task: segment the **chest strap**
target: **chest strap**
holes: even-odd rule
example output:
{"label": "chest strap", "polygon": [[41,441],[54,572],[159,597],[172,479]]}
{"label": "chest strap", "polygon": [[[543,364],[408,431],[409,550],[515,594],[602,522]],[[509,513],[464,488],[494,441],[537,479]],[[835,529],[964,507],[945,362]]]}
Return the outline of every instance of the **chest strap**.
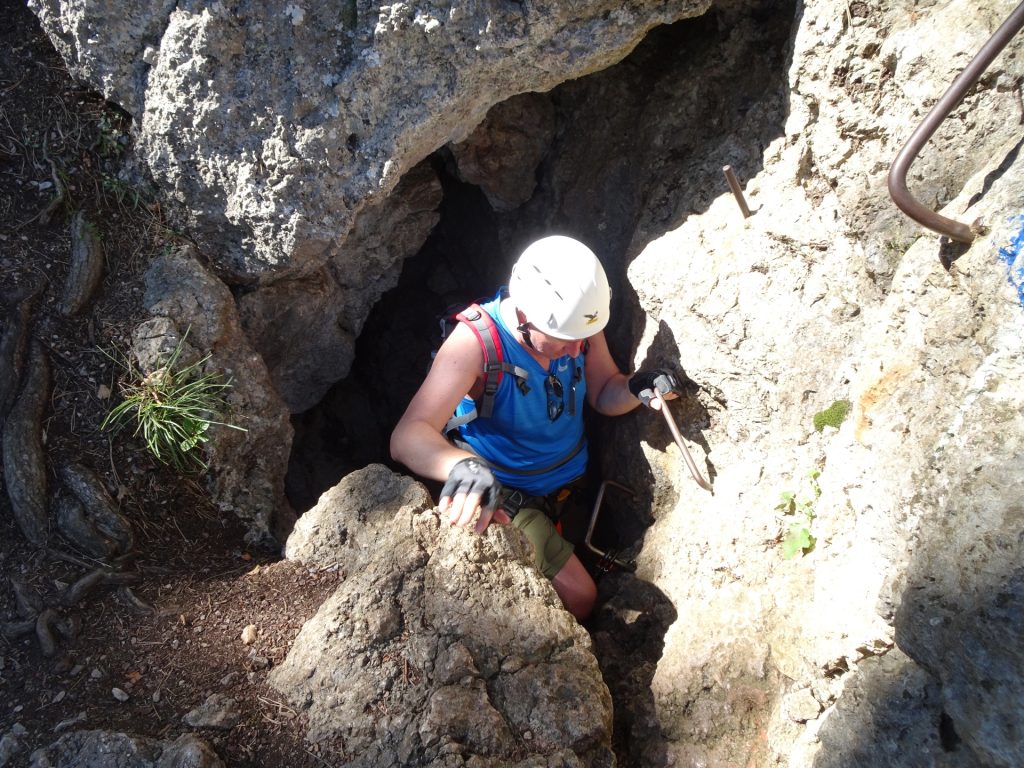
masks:
{"label": "chest strap", "polygon": [[[507,474],[522,476],[533,476],[540,475],[558,468],[569,462],[582,450],[586,443],[585,435],[581,435],[580,439],[573,449],[565,456],[550,464],[539,468],[523,469],[505,467],[490,459],[486,459],[487,463],[493,468]],[[476,453],[471,446],[459,439],[457,435],[448,435],[451,442],[458,447],[473,453]]]}

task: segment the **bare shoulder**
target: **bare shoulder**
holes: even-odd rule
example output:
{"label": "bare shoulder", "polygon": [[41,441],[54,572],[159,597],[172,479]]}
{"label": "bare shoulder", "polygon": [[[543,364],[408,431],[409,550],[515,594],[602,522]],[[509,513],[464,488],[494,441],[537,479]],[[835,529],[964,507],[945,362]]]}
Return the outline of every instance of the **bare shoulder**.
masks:
{"label": "bare shoulder", "polygon": [[475,373],[483,371],[483,352],[473,330],[465,323],[459,322],[455,326],[438,351],[431,370],[440,363],[443,367],[471,368]]}
{"label": "bare shoulder", "polygon": [[589,345],[584,368],[587,385],[587,399],[595,408],[606,385],[620,372],[610,352],[604,333],[600,332],[589,339]]}

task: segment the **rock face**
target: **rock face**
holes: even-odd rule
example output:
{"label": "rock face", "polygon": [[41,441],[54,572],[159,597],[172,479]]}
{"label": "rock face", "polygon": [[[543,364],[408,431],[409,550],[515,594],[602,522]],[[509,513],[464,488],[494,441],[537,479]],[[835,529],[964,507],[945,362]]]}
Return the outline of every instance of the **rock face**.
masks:
{"label": "rock face", "polygon": [[[818,2],[804,4],[790,69],[790,97],[781,135],[764,148],[762,169],[745,184],[755,215],[744,221],[727,191],[667,229],[651,214],[639,223],[629,275],[647,319],[636,359],[679,358],[703,391],[676,407],[699,463],[714,480],[713,496],[698,490],[659,424],[622,423],[609,442],[624,447],[641,436],[655,522],[647,535],[638,573],[671,600],[681,618],[668,629],[651,687],[668,757],[676,763],[787,762],[791,765],[1012,765],[1023,760],[1017,726],[1005,718],[1021,706],[1020,548],[1022,343],[1024,313],[1018,289],[1024,169],[1019,161],[1019,126],[1007,126],[1005,115],[1021,115],[1010,85],[1021,76],[1020,40],[999,59],[912,170],[911,187],[922,200],[944,202],[946,215],[969,223],[980,216],[991,229],[951,263],[935,238],[898,219],[882,187],[889,164],[922,115],[919,97],[936,98],[997,26],[1007,9],[1001,4],[939,3],[921,17],[895,9]],[[786,562],[778,545],[793,523],[806,526],[815,539],[813,550]],[[813,416],[840,399],[852,402],[851,415],[837,428],[814,429]],[[777,507],[783,491],[795,494],[815,516],[787,515]],[[729,154],[710,150],[698,182],[729,161]],[[823,713],[804,721],[811,708],[808,693]]]}
{"label": "rock face", "polygon": [[[353,342],[368,308],[395,282],[401,259],[420,246],[431,223],[408,230],[416,237],[399,247],[378,248],[356,226],[368,217],[379,232],[390,205],[384,201],[404,175],[440,146],[465,137],[493,105],[522,92],[541,91],[619,61],[653,26],[704,12],[709,0],[598,2],[584,6],[456,3],[374,5],[349,3],[143,3],[126,13],[116,1],[82,4],[57,0],[33,0],[32,6],[72,72],[126,108],[138,122],[137,150],[166,196],[168,213],[230,282],[265,285],[287,277],[287,286],[262,292],[247,303],[246,327],[254,340],[266,326],[284,319],[280,342],[266,341],[265,353],[276,384],[293,411],[307,408],[349,370]],[[295,313],[293,300],[299,295],[318,298],[305,303],[310,314]],[[325,312],[338,323],[314,324]]]}
{"label": "rock face", "polygon": [[441,198],[440,182],[428,163],[422,163],[403,177],[393,193],[379,203],[363,208],[341,252],[335,255],[318,272],[298,278],[282,280],[247,293],[239,300],[239,312],[244,329],[267,364],[274,383],[292,412],[303,412],[321,400],[329,388],[347,374],[355,353],[355,344],[365,320],[379,296],[397,284],[403,259],[416,253],[437,221]]}
{"label": "rock face", "polygon": [[530,199],[536,187],[536,169],[551,142],[554,132],[554,109],[550,101],[540,94],[530,93],[516,96],[498,104],[490,110],[481,124],[463,141],[451,145],[460,176],[464,181],[480,186],[495,211],[513,210]]}
{"label": "rock face", "polygon": [[[562,607],[550,584],[529,566],[525,540],[511,527],[495,526],[482,538],[441,524],[423,487],[376,464],[350,475],[307,514],[288,547],[289,554],[311,565],[325,566],[343,562],[352,575],[303,628],[285,662],[271,673],[270,683],[308,713],[309,739],[329,749],[340,738],[346,754],[358,766],[407,766],[446,765],[517,766],[544,764],[610,766],[611,700],[592,653],[589,636]],[[379,504],[356,491],[380,490]],[[358,532],[362,541],[350,540],[347,531]]]}
{"label": "rock face", "polygon": [[[1020,642],[1024,635],[1024,552],[1021,532],[1024,528],[1024,380],[1021,335],[1024,324],[1018,321],[998,329],[1005,338],[978,339],[987,353],[965,383],[948,430],[940,439],[907,511],[919,521],[911,543],[914,551],[904,575],[896,580],[904,596],[896,613],[896,642],[941,682],[944,707],[958,733],[985,766],[1012,766],[1024,759],[1019,713],[1024,705],[1024,655]],[[1020,315],[1022,307],[1004,298],[1003,311]],[[999,303],[993,302],[988,311],[999,312]]]}
{"label": "rock face", "polygon": [[294,523],[284,496],[284,474],[292,433],[287,410],[275,391],[262,359],[251,347],[241,328],[235,303],[228,288],[198,261],[190,248],[182,248],[156,260],[147,271],[145,301],[154,319],[136,331],[135,347],[159,347],[167,337],[171,348],[187,331],[189,344],[197,350],[211,350],[211,365],[233,384],[228,396],[230,422],[247,431],[219,428],[211,430],[208,448],[212,493],[219,506],[236,514],[248,527],[247,539],[254,543],[269,545]]}
{"label": "rock face", "polygon": [[91,3],[85,7],[56,0],[39,0],[31,5],[74,73],[126,107],[139,122],[139,147],[161,185],[172,191],[201,246],[225,270],[252,277],[277,272],[310,273],[342,245],[360,207],[389,193],[403,174],[440,145],[465,136],[494,104],[517,93],[546,90],[565,80],[598,70],[622,58],[652,26],[703,12],[707,2],[595,2],[583,7],[454,3],[410,5],[299,3],[265,6],[246,3],[142,3],[125,15],[118,3]]}

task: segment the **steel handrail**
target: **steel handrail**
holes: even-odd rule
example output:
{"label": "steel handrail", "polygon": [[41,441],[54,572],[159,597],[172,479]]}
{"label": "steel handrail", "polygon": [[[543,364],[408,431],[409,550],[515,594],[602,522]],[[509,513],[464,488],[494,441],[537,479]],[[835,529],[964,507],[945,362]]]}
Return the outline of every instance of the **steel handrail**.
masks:
{"label": "steel handrail", "polygon": [[890,169],[888,177],[888,191],[894,203],[906,214],[924,227],[963,243],[971,243],[976,234],[970,226],[941,215],[920,203],[909,190],[907,184],[907,174],[911,165],[942,122],[980,78],[995,58],[1009,42],[1024,26],[1024,0],[1018,6],[997,30],[934,106],[897,156]]}
{"label": "steel handrail", "polygon": [[685,444],[678,428],[670,412],[663,394],[656,386],[653,390],[654,395],[653,399],[659,402],[661,411],[673,437],[681,452],[695,482],[702,488],[708,491],[712,491],[712,486],[701,474],[693,460]]}

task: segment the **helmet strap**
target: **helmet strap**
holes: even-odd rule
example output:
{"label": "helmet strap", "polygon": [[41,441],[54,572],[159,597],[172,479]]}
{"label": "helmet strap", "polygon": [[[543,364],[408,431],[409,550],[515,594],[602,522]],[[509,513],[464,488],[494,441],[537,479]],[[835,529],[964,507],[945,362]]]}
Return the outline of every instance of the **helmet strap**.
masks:
{"label": "helmet strap", "polygon": [[526,319],[524,314],[520,309],[516,308],[516,316],[519,323],[517,327],[517,331],[520,332],[525,343],[529,348],[535,350],[535,348],[530,335],[530,330],[529,323]]}

